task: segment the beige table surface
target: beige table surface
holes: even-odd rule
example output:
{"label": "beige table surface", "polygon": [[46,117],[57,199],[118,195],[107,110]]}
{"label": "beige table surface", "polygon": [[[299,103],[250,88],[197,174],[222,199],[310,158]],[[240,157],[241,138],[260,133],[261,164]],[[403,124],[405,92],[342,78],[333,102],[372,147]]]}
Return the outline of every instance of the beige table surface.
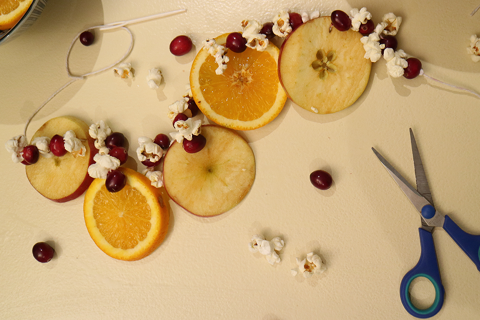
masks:
{"label": "beige table surface", "polygon": [[[28,183],[23,165],[13,164],[5,148],[0,148],[1,201],[0,246],[0,319],[412,319],[400,303],[399,286],[403,275],[415,265],[421,253],[417,230],[421,223],[414,209],[375,157],[370,147],[378,148],[413,184],[414,176],[408,129],[415,132],[437,208],[450,216],[468,232],[480,235],[480,99],[421,77],[412,80],[389,78],[384,60],[374,64],[367,90],[353,106],[337,114],[323,116],[309,113],[288,101],[279,117],[261,129],[242,133],[255,152],[257,176],[250,193],[234,210],[213,219],[196,218],[171,202],[172,224],[165,242],[151,255],[137,262],[116,261],[99,250],[88,235],[83,218],[83,197],[61,205],[44,199]],[[137,77],[127,81],[114,77],[111,71],[74,82],[44,107],[28,128],[29,137],[47,120],[55,116],[74,115],[89,123],[105,119],[115,131],[122,131],[130,142],[130,156],[134,156],[138,137],[171,131],[166,107],[182,97],[195,51],[179,59],[169,53],[169,41],[181,33],[193,38],[198,52],[203,39],[239,29],[242,19],[270,20],[280,9],[319,11],[328,15],[332,10],[366,6],[377,20],[390,11],[404,18],[398,37],[400,48],[422,60],[426,74],[480,92],[480,63],[473,63],[465,52],[471,34],[480,34],[480,14],[468,16],[479,3],[475,0],[336,1],[282,0],[243,1],[237,0],[172,1],[150,0],[50,0],[40,19],[20,37],[0,47],[0,142],[22,133],[26,119],[46,99],[69,80],[65,70],[65,56],[73,37],[87,27],[187,7],[187,14],[130,26],[136,44],[126,61],[132,63]],[[444,307],[434,319],[480,319],[480,273],[449,236],[441,229],[434,232],[439,264],[446,293]],[[126,32],[99,33],[93,47],[74,46],[71,69],[80,73],[98,69],[116,60],[128,46]],[[281,264],[271,267],[263,257],[250,253],[246,246],[254,233],[262,233],[267,237],[281,236],[286,241]],[[321,255],[329,268],[324,274],[307,279],[289,274],[297,258],[312,251]],[[52,262],[42,265],[33,259],[31,249],[37,241],[53,241],[57,254]],[[331,171],[335,182],[331,189],[322,193],[311,186],[308,176],[316,168]],[[157,90],[149,89],[145,79],[150,68],[161,68],[166,82]],[[427,281],[420,281],[414,288],[420,304],[432,301],[434,295]]]}

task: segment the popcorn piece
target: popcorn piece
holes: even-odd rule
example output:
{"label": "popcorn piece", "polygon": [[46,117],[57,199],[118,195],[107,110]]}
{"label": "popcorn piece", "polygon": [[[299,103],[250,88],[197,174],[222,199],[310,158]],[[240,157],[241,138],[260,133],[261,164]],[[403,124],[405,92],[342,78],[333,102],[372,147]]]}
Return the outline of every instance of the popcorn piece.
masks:
{"label": "popcorn piece", "polygon": [[223,71],[226,70],[229,59],[226,55],[226,50],[224,46],[216,44],[215,40],[213,39],[208,39],[203,42],[203,46],[207,49],[210,55],[214,56],[216,62],[218,66],[218,67],[215,71],[217,75],[223,74]]}
{"label": "popcorn piece", "polygon": [[130,63],[122,63],[113,69],[114,73],[114,75],[123,79],[129,78],[133,78],[133,70]]}
{"label": "popcorn piece", "polygon": [[95,124],[90,125],[89,130],[89,135],[94,139],[96,139],[94,143],[95,147],[100,150],[103,147],[105,147],[105,140],[112,132],[109,126],[102,120],[101,120]]}
{"label": "popcorn piece", "polygon": [[274,24],[273,29],[273,33],[278,36],[283,38],[284,37],[285,37],[292,32],[292,27],[290,26],[289,19],[289,13],[283,10],[274,17],[273,20]]}
{"label": "popcorn piece", "polygon": [[107,175],[109,171],[117,169],[120,165],[120,160],[107,154],[103,155],[97,153],[94,157],[95,164],[90,165],[88,169],[88,174],[93,178],[97,178],[106,179]]}
{"label": "popcorn piece", "polygon": [[262,235],[258,235],[258,234],[253,236],[249,244],[249,250],[252,252],[257,252],[258,250],[259,245],[261,241],[265,240],[264,236]]}
{"label": "popcorn piece", "polygon": [[404,73],[404,68],[408,67],[408,62],[406,61],[407,55],[403,50],[399,50],[395,52],[390,48],[384,49],[384,57],[387,62],[386,67],[387,65],[387,73],[391,76],[395,78],[401,77]]}
{"label": "popcorn piece", "polygon": [[184,111],[188,109],[188,100],[185,98],[182,99],[177,101],[176,101],[172,104],[169,107],[168,105],[169,111],[168,116],[170,119],[174,119],[179,113],[183,113]]}
{"label": "popcorn piece", "polygon": [[480,60],[480,40],[476,35],[472,35],[470,38],[470,40],[471,42],[469,47],[467,47],[467,53],[471,55],[471,57],[472,61],[477,62],[479,62]]}
{"label": "popcorn piece", "polygon": [[276,237],[269,241],[265,239],[263,235],[257,235],[259,234],[253,236],[249,244],[249,250],[252,252],[258,252],[265,256],[266,260],[272,265],[274,265],[281,262],[278,252],[282,250],[284,246],[284,242],[280,237]]}
{"label": "popcorn piece", "polygon": [[398,31],[402,21],[402,17],[398,17],[394,14],[392,13],[388,13],[383,16],[382,21],[387,24],[384,28],[383,33],[387,35],[391,35],[394,36],[396,35]]}
{"label": "popcorn piece", "polygon": [[374,32],[369,35],[363,37],[359,40],[363,43],[364,50],[365,48],[365,53],[364,58],[372,60],[371,61],[371,62],[375,62],[379,60],[380,59],[382,55],[381,50],[385,48],[385,44],[380,44],[380,38],[378,33]]}
{"label": "popcorn piece", "polygon": [[157,162],[161,159],[163,155],[163,151],[161,147],[155,143],[154,144],[153,140],[147,137],[140,137],[138,140],[139,146],[136,151],[138,159],[142,162],[148,160],[153,163]]}
{"label": "popcorn piece", "polygon": [[41,155],[46,158],[49,158],[53,156],[53,154],[51,153],[49,145],[50,145],[50,138],[46,137],[37,137],[32,141],[32,145],[35,145],[39,151],[40,155]]}
{"label": "popcorn piece", "polygon": [[372,17],[371,13],[367,11],[366,7],[364,7],[359,10],[355,8],[350,11],[352,17],[351,19],[352,25],[351,29],[358,32],[361,25],[366,23],[367,21],[372,19]]}
{"label": "popcorn piece", "polygon": [[305,11],[301,12],[302,22],[304,23],[308,21],[319,17],[320,16],[320,12],[317,10],[315,11],[313,11],[310,15],[306,12]]}
{"label": "popcorn piece", "polygon": [[81,140],[77,138],[75,133],[71,130],[70,130],[65,133],[64,138],[64,145],[66,150],[71,153],[75,156],[85,156],[86,152],[86,148],[83,144]]}
{"label": "popcorn piece", "polygon": [[158,89],[161,83],[163,78],[162,74],[160,70],[156,68],[153,68],[149,70],[149,73],[147,77],[146,78],[148,86],[152,89]]}
{"label": "popcorn piece", "polygon": [[262,26],[258,21],[254,20],[243,20],[242,23],[243,30],[242,35],[247,41],[246,46],[259,51],[264,51],[267,47],[269,42],[265,35],[260,33]]}
{"label": "popcorn piece", "polygon": [[27,141],[25,136],[23,135],[17,135],[11,139],[6,142],[5,146],[7,151],[11,153],[12,153],[12,160],[14,163],[18,163],[23,161],[24,159],[21,153],[23,150],[26,145],[27,147]]}
{"label": "popcorn piece", "polygon": [[179,143],[183,143],[183,139],[192,140],[194,134],[195,135],[199,135],[202,122],[201,120],[194,120],[190,118],[186,120],[185,121],[181,120],[176,121],[174,126],[176,130],[179,130],[177,132],[169,133],[173,140],[174,139]]}
{"label": "popcorn piece", "polygon": [[266,255],[266,259],[272,266],[276,264],[281,262],[281,260],[278,254],[274,251],[269,255]]}
{"label": "popcorn piece", "polygon": [[149,167],[143,171],[143,174],[151,181],[151,185],[157,188],[161,188],[163,185],[163,173],[160,171],[154,171],[153,167]]}
{"label": "popcorn piece", "polygon": [[[310,252],[305,259],[301,260],[300,258],[296,258],[296,262],[298,266],[298,271],[302,273],[305,278],[309,278],[313,275],[317,273],[323,273],[326,269],[325,265],[320,257],[312,252]],[[294,277],[297,273],[297,269],[292,269],[291,272]]]}

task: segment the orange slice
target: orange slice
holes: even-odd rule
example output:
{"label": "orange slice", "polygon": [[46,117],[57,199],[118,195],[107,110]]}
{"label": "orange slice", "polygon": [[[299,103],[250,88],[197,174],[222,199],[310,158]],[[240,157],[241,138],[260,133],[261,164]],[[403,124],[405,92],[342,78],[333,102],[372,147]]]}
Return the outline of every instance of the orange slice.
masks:
{"label": "orange slice", "polygon": [[0,3],[0,30],[6,30],[14,27],[17,22],[21,19],[30,6],[33,0],[2,0]]}
{"label": "orange slice", "polygon": [[84,216],[87,229],[91,237],[99,248],[108,255],[114,258],[122,260],[136,260],[146,257],[156,249],[163,241],[167,233],[169,222],[169,211],[167,205],[168,201],[164,190],[152,187],[149,180],[141,174],[128,168],[119,168],[125,175],[127,179],[126,185],[120,192],[112,193],[105,188],[105,179],[95,179],[86,192],[84,203]]}
{"label": "orange slice", "polygon": [[[204,48],[199,51],[192,65],[190,76],[190,84],[195,102],[206,117],[216,123],[225,127],[240,130],[249,130],[261,127],[272,121],[281,111],[286,101],[287,97],[279,81],[277,68],[279,49],[270,42],[267,49],[262,52],[248,48],[243,53],[235,53],[230,50],[226,53],[229,59],[226,70],[219,76],[215,72],[218,66],[213,56]],[[217,44],[224,46],[228,33],[215,38]]]}

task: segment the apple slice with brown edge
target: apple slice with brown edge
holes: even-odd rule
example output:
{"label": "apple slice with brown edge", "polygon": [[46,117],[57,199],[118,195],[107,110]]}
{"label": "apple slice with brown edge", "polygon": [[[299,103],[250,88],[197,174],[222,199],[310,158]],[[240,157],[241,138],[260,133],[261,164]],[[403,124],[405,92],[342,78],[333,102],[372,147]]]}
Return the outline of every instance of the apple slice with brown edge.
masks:
{"label": "apple slice with brown edge", "polygon": [[252,186],[255,176],[255,158],[252,150],[246,141],[237,133],[230,129],[214,125],[203,125],[200,132],[206,139],[206,145],[202,150],[196,153],[187,153],[183,148],[183,144],[175,141],[168,150],[164,160],[163,173],[165,189],[172,200],[192,214],[204,217],[209,217],[221,214],[235,207],[246,195]]}
{"label": "apple slice with brown edge", "polygon": [[47,158],[40,156],[38,162],[32,165],[26,166],[26,171],[27,177],[32,186],[41,194],[48,199],[58,202],[66,202],[74,199],[82,195],[89,186],[93,180],[88,174],[88,167],[94,163],[93,157],[98,151],[94,145],[94,141],[89,135],[89,127],[86,123],[79,119],[71,116],[61,116],[63,117],[52,118],[39,128],[32,138],[32,140],[37,137],[46,137],[51,138],[57,134],[62,136],[69,130],[73,130],[78,138],[82,140],[86,150],[85,156],[74,156],[68,152],[64,156]]}
{"label": "apple slice with brown edge", "polygon": [[322,114],[338,112],[352,105],[363,93],[368,83],[371,69],[371,61],[364,58],[365,51],[361,42],[362,34],[353,30],[341,31],[332,26],[330,17],[319,17],[303,24],[294,31],[283,43],[280,51],[279,62],[279,75],[280,81],[290,99],[299,106],[311,112]]}

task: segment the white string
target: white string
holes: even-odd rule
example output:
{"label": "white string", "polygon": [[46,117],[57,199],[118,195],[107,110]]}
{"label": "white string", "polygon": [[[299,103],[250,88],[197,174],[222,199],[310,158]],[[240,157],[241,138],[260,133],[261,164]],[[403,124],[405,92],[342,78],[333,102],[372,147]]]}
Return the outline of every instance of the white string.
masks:
{"label": "white string", "polygon": [[480,4],[478,7],[473,10],[470,14],[470,16],[473,16],[480,8]]}
{"label": "white string", "polygon": [[[67,51],[66,64],[67,75],[72,79],[47,98],[47,100],[36,109],[26,122],[24,130],[24,136],[26,137],[27,130],[30,123],[36,114],[51,100],[59,93],[75,81],[86,78],[86,77],[100,73],[110,69],[114,67],[120,63],[133,51],[134,39],[132,32],[126,25],[136,23],[143,22],[155,19],[158,19],[186,12],[186,9],[179,9],[181,10],[176,10],[147,16],[139,18],[111,23],[109,24],[96,26],[88,28],[78,33],[72,41]],[[120,28],[126,31],[130,36],[130,45],[125,54],[120,59],[108,66],[101,69],[80,75],[75,75],[71,73],[69,66],[69,59],[73,46],[82,33],[89,30],[97,29],[101,31],[116,29],[116,28]]]}
{"label": "white string", "polygon": [[472,90],[462,87],[450,84],[432,77],[424,73],[423,69],[421,69],[420,74],[432,80],[443,84],[453,88],[468,92],[474,95],[478,98],[480,98],[480,94]]}

